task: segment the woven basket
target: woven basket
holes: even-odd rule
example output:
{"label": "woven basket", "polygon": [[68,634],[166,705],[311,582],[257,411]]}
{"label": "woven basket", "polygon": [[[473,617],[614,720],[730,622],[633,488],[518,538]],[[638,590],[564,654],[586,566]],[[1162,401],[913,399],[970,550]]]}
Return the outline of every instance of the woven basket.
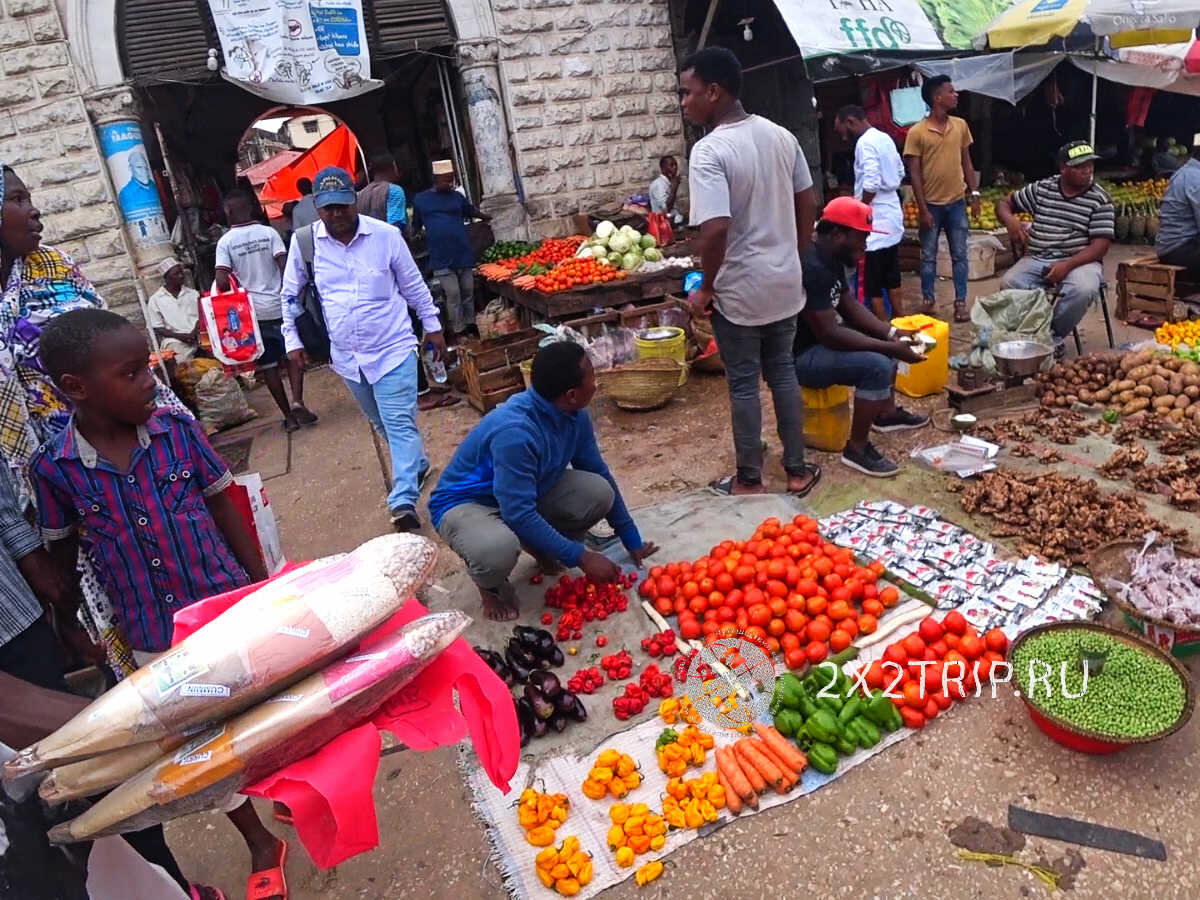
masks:
{"label": "woven basket", "polygon": [[[700,353],[704,352],[714,338],[710,319],[695,317],[692,321],[693,337]],[[720,374],[724,372],[725,367],[719,351],[709,356],[693,360],[692,365],[697,371]]]}
{"label": "woven basket", "polygon": [[634,361],[602,373],[601,380],[607,392],[621,408],[631,410],[649,410],[659,408],[667,403],[679,387],[685,383],[688,372],[688,365],[667,356]]}
{"label": "woven basket", "polygon": [[[1088,561],[1088,567],[1096,584],[1123,614],[1126,622],[1150,642],[1178,657],[1186,657],[1200,654],[1200,627],[1174,624],[1147,614],[1121,598],[1108,584],[1109,579],[1129,583],[1132,579],[1130,554],[1141,549],[1142,541],[1123,540],[1105,544],[1092,552]],[[1176,546],[1176,556],[1183,558],[1192,558],[1196,555]]]}

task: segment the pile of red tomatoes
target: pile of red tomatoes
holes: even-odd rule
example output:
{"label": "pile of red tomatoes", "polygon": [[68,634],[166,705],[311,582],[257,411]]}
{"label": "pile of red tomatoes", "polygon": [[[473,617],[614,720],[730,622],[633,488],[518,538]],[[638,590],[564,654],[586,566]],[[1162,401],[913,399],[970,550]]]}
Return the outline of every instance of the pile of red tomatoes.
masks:
{"label": "pile of red tomatoes", "polygon": [[650,600],[661,615],[677,614],[679,635],[685,640],[736,636],[753,640],[771,654],[779,654],[790,669],[821,662],[831,653],[843,651],[858,634],[875,632],[881,614],[900,600],[896,587],[876,585],[884,566],[875,562],[867,568],[856,565],[852,551],[826,542],[818,534],[816,521],[802,514],[786,524],[775,518],[767,518],[748,541],[725,540],[701,559],[653,567],[639,586],[639,595]]}

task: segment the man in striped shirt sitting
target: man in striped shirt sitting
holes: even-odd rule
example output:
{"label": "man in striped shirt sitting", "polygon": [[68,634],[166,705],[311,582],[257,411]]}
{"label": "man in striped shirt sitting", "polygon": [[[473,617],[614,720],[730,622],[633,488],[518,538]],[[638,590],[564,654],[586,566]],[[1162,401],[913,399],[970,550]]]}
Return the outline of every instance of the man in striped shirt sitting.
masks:
{"label": "man in striped shirt sitting", "polygon": [[[1015,252],[1024,254],[1002,277],[1001,287],[1015,289],[1043,289],[1055,293],[1052,327],[1056,359],[1065,356],[1065,338],[1074,330],[1098,295],[1102,278],[1102,261],[1114,237],[1114,207],[1108,194],[1094,182],[1094,162],[1098,157],[1089,143],[1077,140],[1061,147],[1058,156],[1060,174],[1025,186],[996,204],[996,213],[1009,232]],[[1033,223],[1028,232],[1016,216],[1019,211],[1033,215]]]}

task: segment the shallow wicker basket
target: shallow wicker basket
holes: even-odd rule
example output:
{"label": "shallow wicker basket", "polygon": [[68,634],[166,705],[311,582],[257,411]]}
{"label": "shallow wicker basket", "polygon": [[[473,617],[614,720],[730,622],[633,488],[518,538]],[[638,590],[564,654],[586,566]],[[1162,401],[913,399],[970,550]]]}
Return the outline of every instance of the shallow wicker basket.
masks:
{"label": "shallow wicker basket", "polygon": [[688,365],[668,357],[659,357],[634,361],[601,373],[600,380],[606,391],[621,408],[631,410],[650,410],[664,406],[687,379]]}
{"label": "shallow wicker basket", "polygon": [[[711,327],[711,319],[693,318],[692,323],[693,336],[700,353],[703,353],[715,336]],[[692,361],[692,367],[698,371],[719,374],[724,372],[724,366],[720,351],[703,358],[697,358]]]}
{"label": "shallow wicker basket", "polygon": [[1154,743],[1172,735],[1186,725],[1194,712],[1195,696],[1188,671],[1175,659],[1157,647],[1133,635],[1099,623],[1083,621],[1047,623],[1030,629],[1020,634],[1009,647],[1007,659],[1011,662],[1018,647],[1031,637],[1049,631],[1073,629],[1096,631],[1158,658],[1171,667],[1182,684],[1185,694],[1184,706],[1176,722],[1157,734],[1135,738],[1115,738],[1076,726],[1043,710],[1025,696],[1021,697],[1032,720],[1046,734],[1061,744],[1077,751],[1093,754],[1107,754],[1117,752],[1131,745]]}
{"label": "shallow wicker basket", "polygon": [[[1200,653],[1200,628],[1177,625],[1148,615],[1122,599],[1107,584],[1108,578],[1128,583],[1132,578],[1131,563],[1128,555],[1141,549],[1142,541],[1123,540],[1106,544],[1093,551],[1089,558],[1088,567],[1096,584],[1123,614],[1126,622],[1144,636],[1146,640],[1177,657],[1188,657]],[[1197,555],[1176,547],[1175,552],[1180,558],[1193,558]]]}

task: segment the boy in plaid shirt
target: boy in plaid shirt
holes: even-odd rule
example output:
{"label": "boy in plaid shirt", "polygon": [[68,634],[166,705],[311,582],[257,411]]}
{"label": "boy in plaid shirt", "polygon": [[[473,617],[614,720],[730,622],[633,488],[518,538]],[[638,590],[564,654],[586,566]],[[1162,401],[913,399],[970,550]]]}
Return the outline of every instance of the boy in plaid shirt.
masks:
{"label": "boy in plaid shirt", "polygon": [[[264,563],[249,529],[225,491],[234,478],[193,419],[155,406],[156,382],[149,368],[146,338],[123,317],[102,309],[81,309],[58,316],[45,326],[40,339],[40,359],[48,374],[75,408],[69,426],[39,450],[30,464],[42,532],[65,571],[72,571],[80,542],[89,550],[98,577],[115,603],[118,622],[140,664],[171,646],[174,612],[198,600],[267,578]],[[250,848],[253,869],[247,894],[258,899],[287,896],[281,868],[286,846],[264,828],[248,798],[227,813]]]}

